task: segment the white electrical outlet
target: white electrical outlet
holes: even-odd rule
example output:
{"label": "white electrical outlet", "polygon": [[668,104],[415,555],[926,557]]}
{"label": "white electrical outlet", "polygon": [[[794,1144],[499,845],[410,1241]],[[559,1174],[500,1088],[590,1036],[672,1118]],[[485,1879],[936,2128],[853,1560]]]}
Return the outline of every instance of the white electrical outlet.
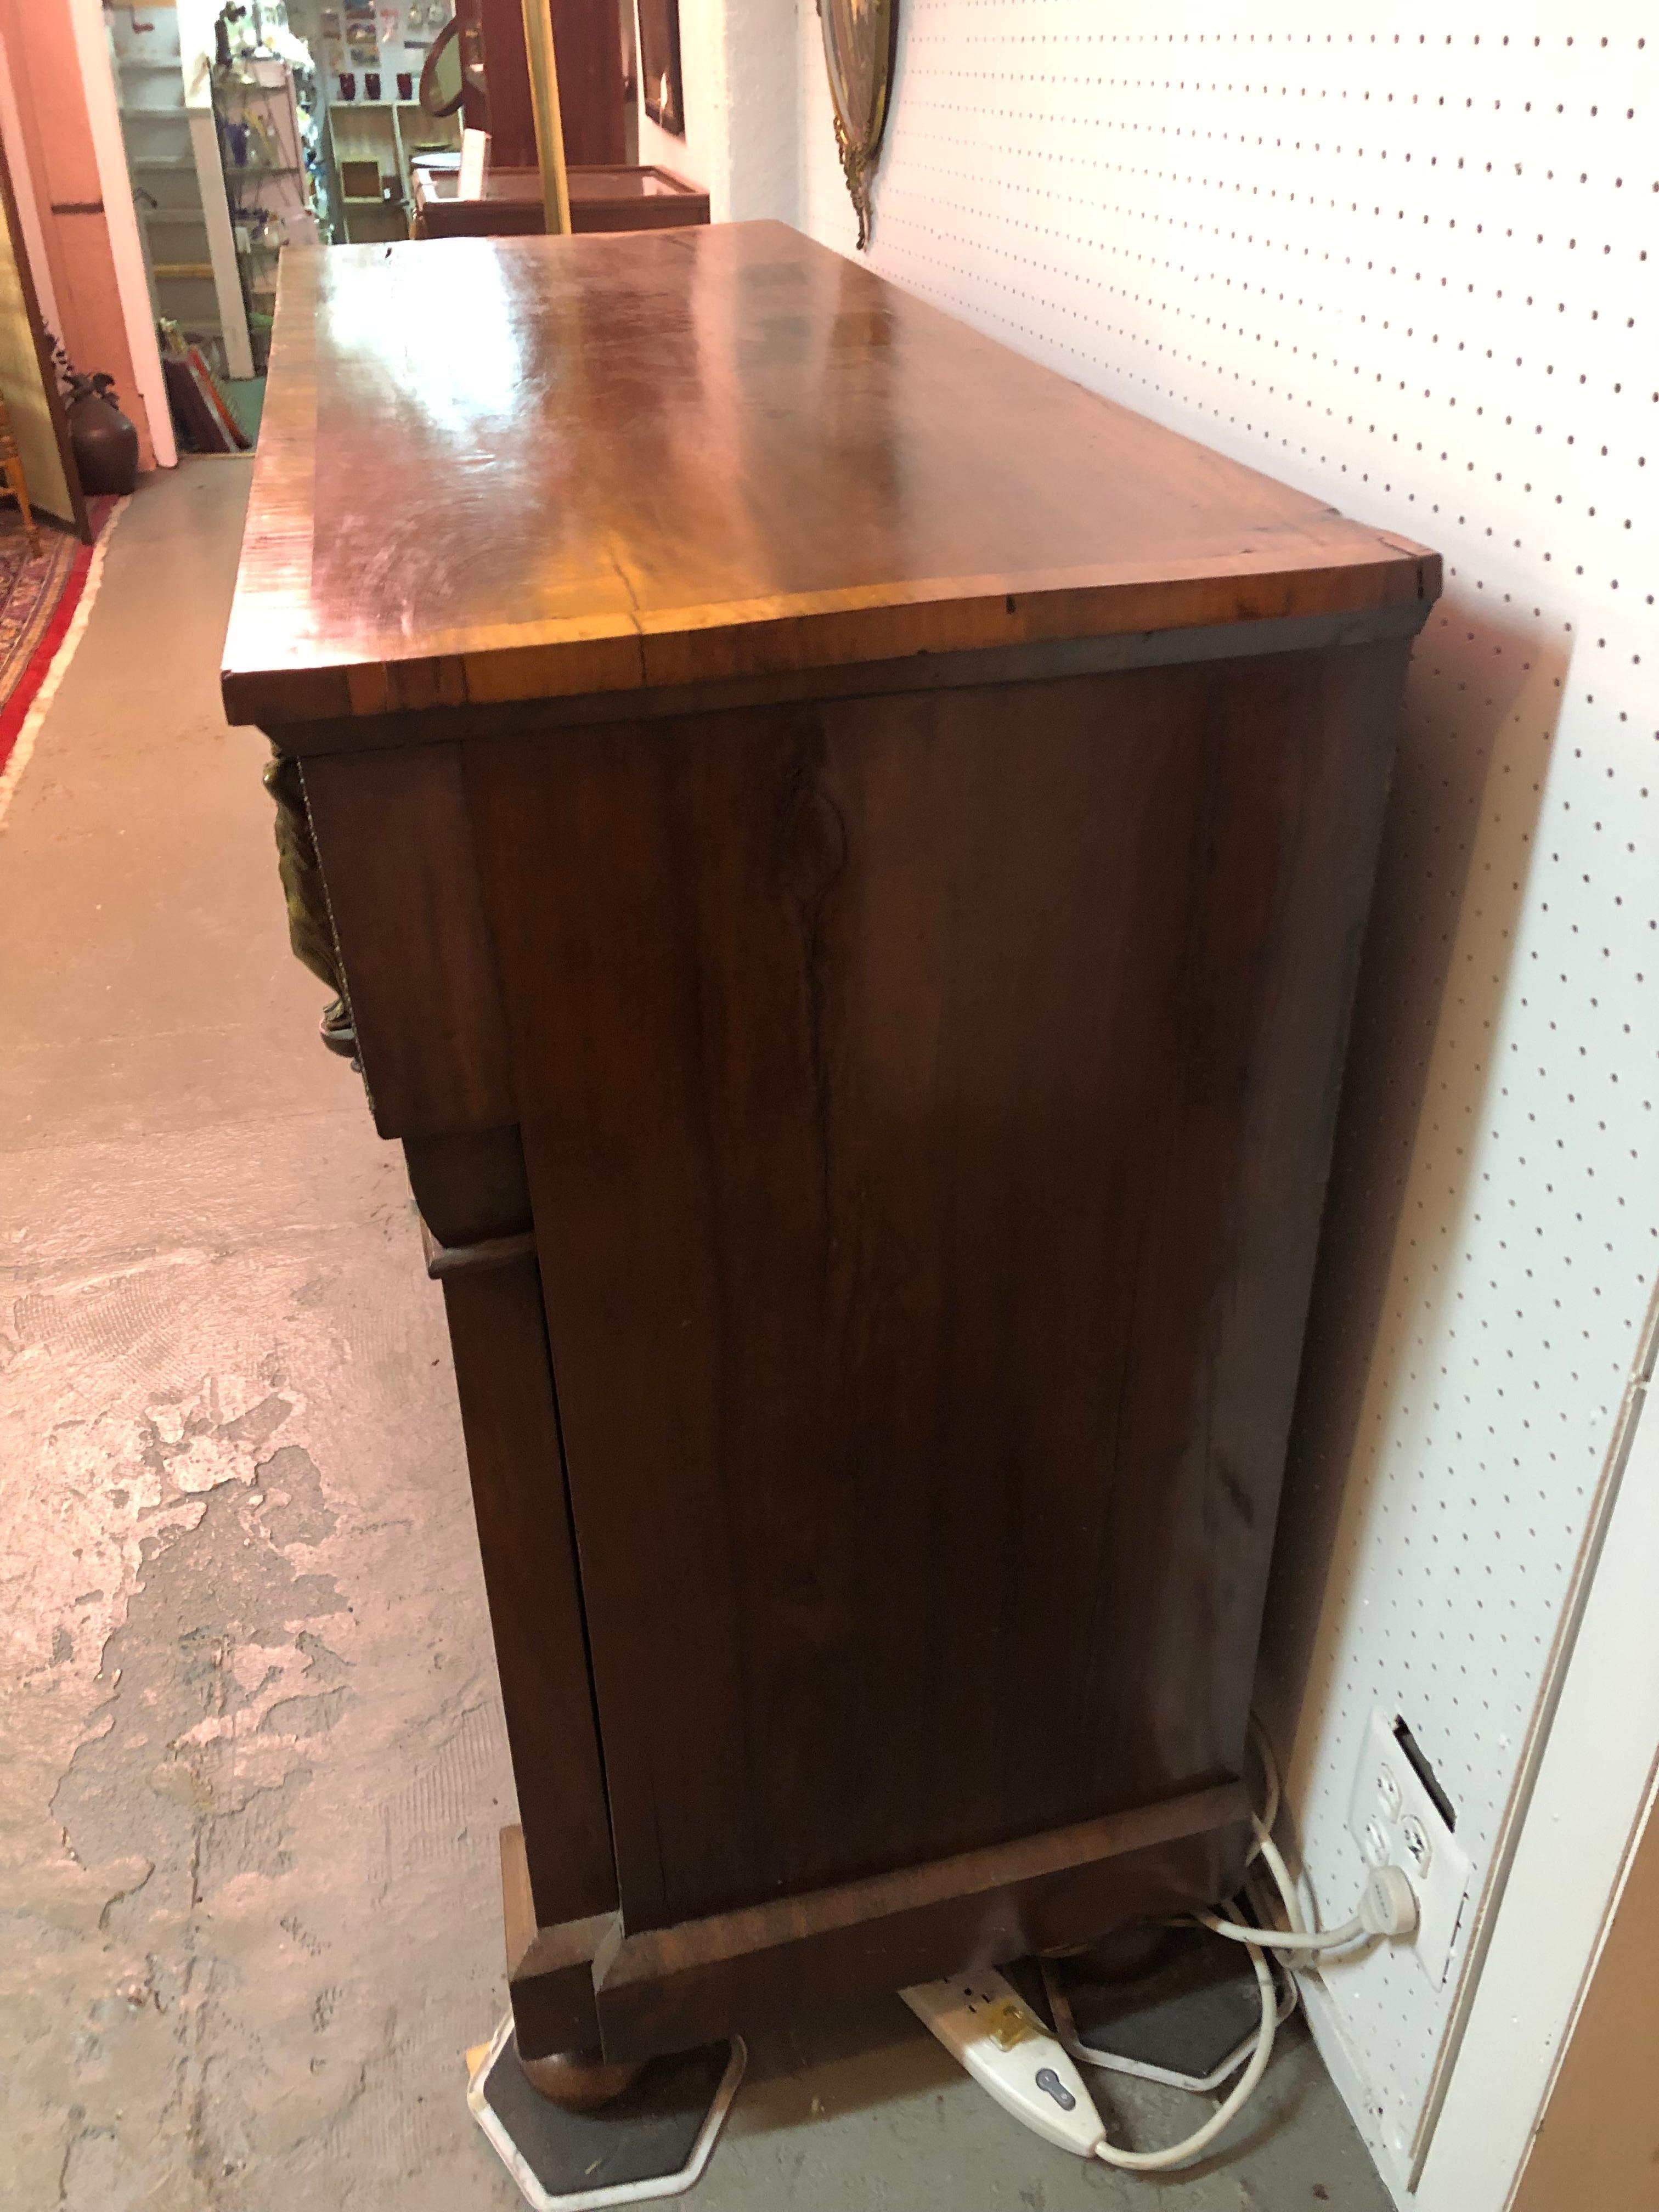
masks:
{"label": "white electrical outlet", "polygon": [[1406,1874],[1417,1900],[1419,1925],[1411,1947],[1419,1968],[1437,1990],[1443,1984],[1468,1905],[1472,1879],[1471,1862],[1397,1737],[1392,1718],[1381,1709],[1375,1709],[1368,1726],[1351,1802],[1349,1826],[1369,1866],[1395,1865]]}

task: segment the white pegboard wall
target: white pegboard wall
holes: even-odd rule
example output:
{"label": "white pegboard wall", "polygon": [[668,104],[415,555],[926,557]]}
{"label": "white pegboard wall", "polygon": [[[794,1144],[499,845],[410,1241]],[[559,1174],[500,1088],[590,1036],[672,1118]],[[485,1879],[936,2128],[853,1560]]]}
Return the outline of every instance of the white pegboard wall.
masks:
{"label": "white pegboard wall", "polygon": [[[1511,1836],[1581,1549],[1597,1515],[1613,1423],[1659,1254],[1659,1139],[1656,1136],[1659,581],[1659,322],[1651,251],[1659,244],[1659,45],[1632,10],[1585,17],[1449,5],[1406,23],[1348,3],[1259,12],[1066,0],[903,0],[898,82],[876,195],[875,268],[1091,387],[1444,553],[1447,591],[1417,649],[1359,1010],[1270,1628],[1283,1715],[1300,1709],[1291,1790],[1311,1887],[1325,1908],[1346,1912],[1361,1871],[1345,1821],[1355,1760],[1372,1705],[1406,1713],[1443,1778],[1482,1882]],[[1400,1952],[1328,1973],[1341,2028],[1375,2093],[1367,2131],[1399,2183],[1425,2142],[1478,1925],[1437,1995]],[[854,229],[836,157],[814,8],[800,9],[804,225],[848,252]]]}

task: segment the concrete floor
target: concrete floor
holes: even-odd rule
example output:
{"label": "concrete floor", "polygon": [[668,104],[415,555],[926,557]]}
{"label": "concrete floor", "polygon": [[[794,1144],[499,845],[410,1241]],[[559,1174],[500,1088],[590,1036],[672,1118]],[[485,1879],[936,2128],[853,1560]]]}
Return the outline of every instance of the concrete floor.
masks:
{"label": "concrete floor", "polygon": [[[489,2034],[503,2008],[495,1832],[514,1809],[441,1307],[425,1276],[398,1153],[375,1139],[356,1079],[314,1040],[322,991],[288,956],[256,736],[224,727],[216,681],[249,465],[191,462],[139,493],[112,538],[102,592],[0,837],[0,2203],[9,2211],[465,2212],[520,2202],[465,2110],[461,2051]],[[893,1999],[757,2039],[748,2083],[696,2198],[703,2210],[948,2205],[955,2212],[1069,2212],[1073,2206],[1384,2212],[1388,2201],[1304,2035],[1292,2029],[1231,2152],[1180,2178],[1132,2181],[1042,2146],[977,2093]],[[1125,2139],[1146,2146],[1188,2131],[1208,2102],[1115,2083],[1102,2091]]]}

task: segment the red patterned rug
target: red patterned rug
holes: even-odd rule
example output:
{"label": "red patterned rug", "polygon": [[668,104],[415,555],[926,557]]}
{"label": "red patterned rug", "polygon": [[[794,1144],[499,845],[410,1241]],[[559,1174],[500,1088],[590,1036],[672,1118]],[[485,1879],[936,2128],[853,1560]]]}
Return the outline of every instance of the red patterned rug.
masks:
{"label": "red patterned rug", "polygon": [[70,629],[110,517],[121,502],[108,497],[89,502],[94,543],[88,546],[48,520],[40,520],[40,554],[32,555],[19,513],[9,500],[0,509],[0,778],[3,775],[28,714]]}

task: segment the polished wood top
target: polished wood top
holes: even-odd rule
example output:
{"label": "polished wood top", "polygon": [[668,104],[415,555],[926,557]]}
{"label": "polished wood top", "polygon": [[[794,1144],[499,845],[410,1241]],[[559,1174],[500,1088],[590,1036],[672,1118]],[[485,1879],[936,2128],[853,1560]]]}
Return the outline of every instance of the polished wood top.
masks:
{"label": "polished wood top", "polygon": [[1438,560],[1087,392],[777,222],[645,234],[377,245],[284,253],[276,337],[222,683],[230,720],[268,723],[766,677],[919,654],[1425,604],[1438,592]]}

